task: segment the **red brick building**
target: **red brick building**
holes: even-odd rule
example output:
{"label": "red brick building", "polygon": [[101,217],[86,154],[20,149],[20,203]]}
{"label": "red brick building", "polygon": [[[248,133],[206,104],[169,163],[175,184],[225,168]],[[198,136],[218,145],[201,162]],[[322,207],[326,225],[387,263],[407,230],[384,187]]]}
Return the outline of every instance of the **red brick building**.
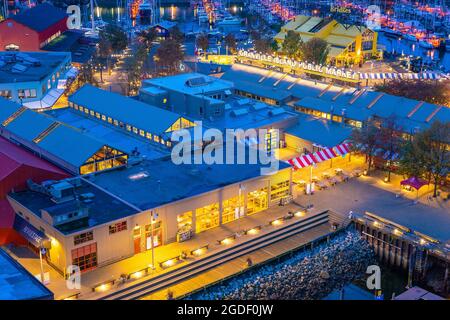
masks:
{"label": "red brick building", "polygon": [[0,138],[0,245],[7,243],[13,242],[17,244],[27,243],[13,228],[15,214],[9,203],[6,199],[6,195],[13,190],[17,191],[27,189],[27,180],[30,179],[38,183],[47,180],[59,180],[70,176],[69,174],[44,160],[17,146],[3,138]]}
{"label": "red brick building", "polygon": [[52,40],[61,35],[67,29],[67,19],[68,15],[61,9],[55,7],[48,3],[44,3],[37,6],[10,17],[0,23],[0,50],[38,51]]}

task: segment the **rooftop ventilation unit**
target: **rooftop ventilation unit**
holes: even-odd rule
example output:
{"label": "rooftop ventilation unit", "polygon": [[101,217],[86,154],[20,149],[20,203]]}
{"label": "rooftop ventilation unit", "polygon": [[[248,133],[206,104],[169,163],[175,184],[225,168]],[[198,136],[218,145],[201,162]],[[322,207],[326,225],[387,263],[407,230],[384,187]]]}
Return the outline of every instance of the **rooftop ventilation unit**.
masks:
{"label": "rooftop ventilation unit", "polygon": [[11,72],[16,73],[22,73],[26,71],[27,69],[27,67],[26,66],[22,64],[17,63],[13,65],[11,69]]}
{"label": "rooftop ventilation unit", "polygon": [[74,199],[75,197],[75,193],[74,186],[70,183],[64,180],[62,181],[57,183],[50,186],[49,188],[49,192],[52,197],[52,201],[56,203],[61,203],[69,201]]}
{"label": "rooftop ventilation unit", "polygon": [[241,108],[243,109],[236,109],[232,111],[231,111],[230,115],[234,117],[236,117],[243,116],[248,114],[248,111],[249,110]]}
{"label": "rooftop ventilation unit", "polygon": [[202,76],[198,77],[192,78],[186,81],[186,85],[190,87],[196,87],[206,85],[212,82],[211,80],[205,77]]}

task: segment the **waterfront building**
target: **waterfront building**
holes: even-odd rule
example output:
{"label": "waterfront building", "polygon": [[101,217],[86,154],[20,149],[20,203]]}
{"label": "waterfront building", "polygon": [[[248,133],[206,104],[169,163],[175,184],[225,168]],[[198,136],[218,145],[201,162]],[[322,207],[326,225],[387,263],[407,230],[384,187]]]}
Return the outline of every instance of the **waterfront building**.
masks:
{"label": "waterfront building", "polygon": [[13,51],[38,51],[54,39],[58,37],[68,29],[67,24],[68,15],[61,9],[55,7],[49,3],[46,2],[25,10],[8,18],[0,22],[0,50]]}
{"label": "waterfront building", "polygon": [[68,78],[76,76],[77,70],[71,66],[71,57],[70,53],[60,52],[9,52],[4,51],[0,53],[0,96],[11,100],[33,109],[43,109],[51,107],[59,98],[66,88],[66,82]]}
{"label": "waterfront building", "polygon": [[377,32],[371,30],[363,26],[341,24],[335,20],[327,18],[314,17],[299,15],[281,28],[281,30],[274,38],[278,43],[280,47],[289,31],[293,31],[299,34],[303,42],[305,42],[315,37],[325,40],[329,45],[330,51],[328,57],[328,63],[338,66],[345,66],[361,64],[365,61],[372,59],[377,59],[381,57],[377,47]]}
{"label": "waterfront building", "polygon": [[[282,162],[279,173],[269,176],[260,176],[260,165],[216,165],[175,165],[169,158],[149,161],[145,160],[137,165],[117,170],[60,181],[30,190],[10,193],[8,199],[17,215],[39,231],[43,242],[47,238],[51,243],[46,259],[58,269],[64,272],[67,267],[72,264],[78,265],[83,272],[136,254],[151,249],[152,245],[159,246],[173,242],[186,240],[198,233],[208,230],[279,204],[280,200],[291,195],[291,168]],[[150,223],[153,215],[153,227]],[[42,243],[36,243],[38,248]]]}
{"label": "waterfront building", "polygon": [[37,279],[4,250],[0,247],[0,268],[1,272],[0,283],[0,300],[54,300],[54,294],[43,284]]}

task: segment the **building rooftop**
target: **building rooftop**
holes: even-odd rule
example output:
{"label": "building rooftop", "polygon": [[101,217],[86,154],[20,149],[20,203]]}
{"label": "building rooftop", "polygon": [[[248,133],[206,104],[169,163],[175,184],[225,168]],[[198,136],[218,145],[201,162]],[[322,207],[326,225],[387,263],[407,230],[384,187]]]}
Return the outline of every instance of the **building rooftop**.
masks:
{"label": "building rooftop", "polygon": [[345,117],[355,120],[364,121],[373,116],[377,116],[383,118],[387,118],[391,116],[395,116],[399,124],[404,132],[410,132],[427,127],[436,120],[443,122],[450,122],[450,109],[445,107],[398,96],[386,94],[374,91],[365,90],[359,95],[360,91],[356,91],[352,94],[342,95],[333,101],[327,97],[305,97],[294,104],[300,106],[328,113],[332,110],[334,114],[339,115],[345,114]]}
{"label": "building rooftop", "polygon": [[164,89],[168,89],[177,91],[192,95],[205,94],[211,92],[228,90],[233,88],[233,82],[226,81],[213,77],[198,73],[184,73],[178,75],[156,78],[144,80],[142,84],[143,87],[150,86],[155,86]]}
{"label": "building rooftop", "polygon": [[[162,205],[205,193],[225,186],[261,176],[261,165],[257,164],[214,164],[210,165],[204,164],[184,164],[176,165],[169,158],[150,161],[145,161],[138,165],[122,170],[116,170],[96,175],[94,183],[143,210],[154,208]],[[290,166],[280,161],[280,169],[289,167]]]}
{"label": "building rooftop", "polygon": [[[89,228],[116,220],[135,214],[139,212],[136,208],[130,205],[90,183],[82,179],[81,186],[74,188],[77,195],[92,193],[94,196],[88,207],[89,219],[87,225],[83,226],[78,225],[71,228],[55,226],[62,234],[71,234]],[[36,191],[26,190],[28,191],[14,192],[10,193],[9,196],[35,214],[36,216],[41,217],[41,210],[45,210],[51,214],[56,214],[61,206],[67,209],[67,206],[76,207],[80,205],[73,199],[61,204],[56,204],[49,195]]]}
{"label": "building rooftop", "polygon": [[302,114],[300,115],[298,124],[287,129],[286,133],[325,147],[334,147],[350,137],[352,129],[343,125],[329,121]]}
{"label": "building rooftop", "polygon": [[215,128],[220,130],[231,129],[252,129],[268,127],[286,121],[290,124],[296,122],[298,116],[295,112],[279,107],[274,107],[262,102],[255,101],[250,99],[240,98],[235,96],[226,100],[225,107],[224,116],[219,118],[202,119],[204,127]]}
{"label": "building rooftop", "polygon": [[88,61],[92,56],[95,51],[95,46],[89,44],[93,41],[93,37],[88,39],[84,37],[85,31],[81,30],[71,29],[66,31],[61,35],[53,40],[41,49],[41,50],[56,52],[71,52],[72,58],[72,62],[79,63],[84,63]]}
{"label": "building rooftop", "polygon": [[2,249],[0,247],[0,300],[29,300],[36,299],[41,300],[48,299],[52,300],[54,297],[53,293],[42,284],[31,274],[15,260]]}
{"label": "building rooftop", "polygon": [[10,19],[28,27],[33,30],[40,32],[45,30],[52,26],[63,19],[66,19],[69,15],[61,9],[55,7],[49,3],[45,2],[32,8],[22,11],[19,14],[11,16]]}
{"label": "building rooftop", "polygon": [[12,173],[15,169],[23,165],[63,175],[67,175],[65,172],[44,160],[21,148],[7,140],[1,137],[0,138],[0,180]]}
{"label": "building rooftop", "polygon": [[110,117],[131,125],[151,133],[160,135],[165,133],[168,128],[178,120],[181,116],[176,113],[156,107],[122,95],[97,88],[91,85],[86,84],[74,94],[69,97],[69,101],[76,104]]}
{"label": "building rooftop", "polygon": [[[52,118],[42,113],[38,113],[2,98],[0,98],[0,127],[3,129],[28,142],[31,147],[36,146],[37,151],[40,149],[44,150],[63,161],[76,167],[80,166],[100,149],[108,143],[82,133],[81,130],[59,123]],[[41,139],[37,142],[32,141],[39,137]],[[76,148],[66,147],[68,146],[77,146]]]}
{"label": "building rooftop", "polygon": [[63,62],[69,58],[70,61],[70,53],[64,52],[16,52],[2,51],[0,54],[0,83],[30,82],[35,81],[40,81],[56,71],[56,68]]}
{"label": "building rooftop", "polygon": [[147,159],[155,159],[167,156],[171,152],[165,147],[160,144],[127,132],[103,121],[86,117],[84,115],[69,108],[61,108],[47,111],[45,113],[58,121],[80,130],[86,135],[103,141],[112,147],[127,153],[130,154],[135,150],[139,152],[141,156]]}
{"label": "building rooftop", "polygon": [[[302,79],[271,70],[264,69],[241,64],[235,64],[222,75],[221,79],[231,81],[235,84],[234,88],[277,100],[284,100],[288,98],[293,98],[300,99],[307,96],[317,96],[329,86],[321,82]],[[326,90],[322,97],[333,97],[343,89],[341,86],[333,85]],[[346,90],[345,95],[346,95],[353,90]]]}

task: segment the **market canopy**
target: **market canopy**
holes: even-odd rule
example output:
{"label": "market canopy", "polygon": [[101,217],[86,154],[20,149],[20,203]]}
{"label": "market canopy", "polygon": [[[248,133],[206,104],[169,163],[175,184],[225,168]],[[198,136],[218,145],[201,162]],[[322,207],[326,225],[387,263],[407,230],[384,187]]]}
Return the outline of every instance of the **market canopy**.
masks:
{"label": "market canopy", "polygon": [[415,177],[411,177],[409,178],[404,180],[399,183],[402,185],[407,185],[412,187],[418,190],[423,186],[427,184],[428,184],[425,180]]}
{"label": "market canopy", "polygon": [[328,160],[339,156],[343,156],[350,152],[350,143],[343,143],[331,148],[324,148],[314,153],[309,154],[293,158],[287,162],[296,170]]}

